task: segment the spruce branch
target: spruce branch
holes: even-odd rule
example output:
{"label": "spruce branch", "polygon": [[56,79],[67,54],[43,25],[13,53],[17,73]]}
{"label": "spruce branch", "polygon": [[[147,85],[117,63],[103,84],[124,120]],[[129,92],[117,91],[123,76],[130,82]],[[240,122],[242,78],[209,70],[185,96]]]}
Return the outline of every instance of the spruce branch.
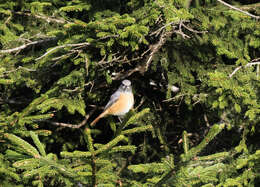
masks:
{"label": "spruce branch", "polygon": [[37,147],[41,155],[42,156],[46,156],[46,153],[43,145],[40,141],[37,134],[32,131],[30,131],[30,135],[34,142],[34,143]]}
{"label": "spruce branch", "polygon": [[231,156],[230,153],[231,152],[220,152],[218,153],[217,153],[210,155],[197,157],[197,160],[200,161],[214,160],[219,159],[223,159],[229,156]]}
{"label": "spruce branch", "polygon": [[260,16],[257,16],[250,13],[246,11],[242,10],[227,3],[221,0],[217,0],[218,2],[232,9],[236,10],[245,14],[256,19],[259,19],[260,17]]}
{"label": "spruce branch", "polygon": [[130,129],[122,131],[121,135],[122,133],[122,135],[131,134],[138,133],[150,130],[150,132],[153,128],[153,126],[151,125],[145,125],[147,126],[143,126]]}
{"label": "spruce branch", "polygon": [[87,158],[91,156],[91,153],[89,152],[80,151],[68,152],[64,151],[60,153],[62,157],[67,158]]}
{"label": "spruce branch", "polygon": [[[178,26],[175,26],[178,24],[175,22],[171,22],[161,27],[155,31],[150,34],[150,36],[156,35],[155,36],[157,37],[160,33],[160,36],[158,42],[152,45],[150,45],[148,49],[140,56],[131,59],[127,59],[126,56],[121,56],[123,55],[114,58],[110,63],[114,61],[119,62],[127,63],[138,60],[143,59],[145,55],[149,52],[150,52],[147,58],[146,59],[146,63],[140,65],[133,69],[127,70],[129,71],[117,73],[117,75],[111,79],[114,80],[118,80],[123,79],[130,76],[131,75],[136,72],[141,72],[139,73],[144,74],[149,68],[155,55],[165,43],[168,37],[172,35],[174,33],[181,35],[184,39],[189,38],[191,37],[187,35],[182,31],[182,27],[183,27],[191,32],[196,33],[205,33],[208,31],[197,31],[183,24],[190,21],[186,20],[181,20]],[[165,29],[169,26],[173,27],[171,31],[165,31]],[[102,64],[107,63],[102,60],[101,59]]]}
{"label": "spruce branch", "polygon": [[91,129],[87,127],[84,131],[85,133],[85,140],[87,144],[88,148],[89,152],[90,150],[91,156],[91,160],[92,176],[92,186],[95,186],[97,181],[96,180],[96,169],[97,171],[96,165],[96,161],[95,152],[93,144],[93,140],[91,136]]}
{"label": "spruce branch", "polygon": [[21,51],[23,49],[27,48],[31,46],[37,45],[48,42],[57,40],[57,37],[49,37],[51,38],[47,38],[40,40],[35,41],[25,44],[24,44],[18,47],[10,49],[2,50],[0,50],[0,54],[9,53],[18,52],[16,51]]}
{"label": "spruce branch", "polygon": [[225,125],[224,123],[220,124],[216,124],[211,128],[206,136],[199,145],[191,149],[186,153],[188,154],[183,154],[182,153],[181,158],[183,162],[190,161],[190,159],[194,157],[206,146],[207,146],[210,141],[218,134],[224,129]]}
{"label": "spruce branch", "polygon": [[170,179],[173,175],[177,175],[176,174],[181,168],[186,166],[187,164],[187,162],[181,163],[183,162],[179,162],[176,166],[177,167],[175,167],[169,171],[153,186],[156,187],[160,187],[165,183],[166,183],[168,179]]}
{"label": "spruce branch", "polygon": [[149,113],[150,111],[150,109],[148,108],[144,108],[144,109],[136,114],[132,115],[126,122],[124,126],[124,128],[131,124],[135,123],[136,122],[140,119],[145,115]]}
{"label": "spruce branch", "polygon": [[189,143],[187,131],[183,131],[182,137],[183,141],[183,144],[184,154],[187,154],[189,150]]}
{"label": "spruce branch", "polygon": [[19,175],[20,174],[18,174],[15,172],[11,171],[8,169],[2,166],[1,168],[0,166],[0,174],[6,176],[11,177],[11,178],[16,180],[16,181],[21,183],[21,179]]}
{"label": "spruce branch", "polygon": [[40,156],[40,155],[36,148],[35,148],[30,144],[19,137],[15,135],[6,133],[4,135],[5,139],[6,138],[12,142],[14,144],[18,145],[18,146],[23,148],[26,153],[34,157],[35,158],[39,158]]}
{"label": "spruce branch", "polygon": [[[180,173],[181,168],[183,168],[187,166],[191,158],[195,156],[219,133],[224,129],[225,125],[223,124],[217,124],[212,127],[207,135],[202,141],[199,145],[189,150],[188,151],[188,152],[183,154],[180,156],[182,161],[177,164],[176,165],[174,168],[169,171],[153,186],[158,187],[159,187],[166,183],[170,178],[174,177],[176,178],[179,171]],[[214,155],[213,157],[207,157],[213,159],[217,157],[222,157],[227,155],[224,151],[223,153]],[[210,162],[210,164],[213,164],[215,162]],[[185,132],[184,135],[185,137]]]}
{"label": "spruce branch", "polygon": [[118,143],[124,139],[125,139],[125,136],[121,135],[120,135],[116,137],[111,141],[101,147],[95,151],[95,155],[96,155],[109,150],[114,146],[118,144]]}

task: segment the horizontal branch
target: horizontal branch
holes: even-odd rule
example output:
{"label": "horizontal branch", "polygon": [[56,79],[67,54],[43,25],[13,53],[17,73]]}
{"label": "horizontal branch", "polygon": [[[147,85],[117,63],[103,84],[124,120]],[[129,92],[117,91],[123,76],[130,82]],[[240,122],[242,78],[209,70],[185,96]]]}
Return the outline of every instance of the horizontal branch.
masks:
{"label": "horizontal branch", "polygon": [[35,60],[39,60],[43,58],[49,54],[50,53],[57,49],[68,47],[77,47],[81,46],[82,47],[90,45],[91,44],[87,42],[83,42],[83,43],[70,44],[66,44],[59,46],[57,46],[51,49],[45,53],[41,56],[35,59]]}
{"label": "horizontal branch", "polygon": [[250,13],[246,11],[242,10],[227,3],[221,0],[217,0],[218,2],[232,9],[236,10],[245,14],[251,17],[258,19],[260,18],[260,16],[257,16]]}
{"label": "horizontal branch", "polygon": [[47,42],[52,41],[57,39],[56,37],[52,37],[50,38],[43,39],[41,40],[35,41],[25,44],[22,45],[18,47],[10,49],[2,50],[0,50],[0,54],[16,52],[29,47],[35,45],[36,45]]}
{"label": "horizontal branch", "polygon": [[4,77],[5,75],[10,73],[15,72],[21,69],[26,71],[31,72],[36,71],[36,69],[31,69],[20,66],[19,67],[13,70],[5,71],[1,73],[4,74],[0,76],[0,77]]}
{"label": "horizontal branch", "polygon": [[258,62],[253,62],[249,63],[244,66],[240,66],[236,68],[235,69],[229,76],[230,79],[237,71],[238,71],[243,67],[249,67],[253,65],[260,65],[260,61]]}
{"label": "horizontal branch", "polygon": [[14,12],[14,14],[29,16],[34,17],[40,19],[42,19],[49,23],[52,22],[61,24],[70,23],[72,23],[65,20],[60,18],[61,19],[59,19],[52,17],[44,16],[46,15],[35,14],[24,12]]}
{"label": "horizontal branch", "polygon": [[53,125],[58,126],[72,128],[76,129],[81,127],[85,125],[87,122],[90,116],[95,112],[96,108],[95,108],[89,112],[90,113],[86,115],[84,120],[78,124],[77,125],[73,124],[63,123],[59,122],[55,122],[47,120],[44,120],[47,122]]}

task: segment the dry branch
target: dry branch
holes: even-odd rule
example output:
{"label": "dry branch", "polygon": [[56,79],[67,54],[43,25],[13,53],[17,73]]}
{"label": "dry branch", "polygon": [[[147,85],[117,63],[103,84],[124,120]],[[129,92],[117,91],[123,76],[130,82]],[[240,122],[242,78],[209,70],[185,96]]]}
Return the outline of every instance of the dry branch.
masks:
{"label": "dry branch", "polygon": [[53,125],[58,126],[72,128],[77,129],[75,128],[79,128],[85,125],[87,122],[90,116],[95,112],[96,108],[95,108],[89,112],[90,113],[86,115],[84,120],[78,124],[77,125],[73,124],[63,123],[59,122],[55,122],[47,120],[46,121]]}
{"label": "dry branch", "polygon": [[250,13],[246,11],[242,10],[227,3],[221,0],[217,0],[218,2],[232,9],[236,10],[245,14],[251,17],[258,19],[260,18],[260,16],[257,16]]}
{"label": "dry branch", "polygon": [[52,22],[61,24],[70,23],[72,22],[67,21],[62,18],[57,19],[59,18],[50,17],[43,15],[39,14],[35,14],[23,12],[14,12],[14,14],[29,16],[34,17],[38,19],[40,19],[44,20],[49,23]]}
{"label": "dry branch", "polygon": [[171,31],[166,32],[166,31],[161,34],[160,37],[159,41],[155,44],[151,46],[150,47],[151,51],[148,57],[146,62],[145,71],[147,71],[151,63],[154,56],[165,43],[166,42],[166,38],[171,35],[173,34],[171,33],[175,32],[173,30]]}
{"label": "dry branch", "polygon": [[25,44],[22,45],[18,47],[10,49],[2,50],[0,50],[0,54],[16,52],[31,46],[36,45],[43,43],[52,41],[57,39],[56,37],[53,37],[44,39],[36,41],[35,41]]}
{"label": "dry branch", "polygon": [[258,62],[254,62],[248,63],[248,64],[244,66],[240,66],[236,68],[235,69],[229,76],[229,78],[230,78],[239,70],[243,67],[249,67],[253,65],[260,65],[260,61]]}
{"label": "dry branch", "polygon": [[66,44],[59,46],[57,46],[51,49],[45,53],[41,56],[35,59],[35,60],[39,60],[43,58],[49,54],[50,53],[57,49],[68,47],[80,47],[78,46],[84,47],[89,45],[91,44],[87,42],[83,42],[83,43],[70,44]]}

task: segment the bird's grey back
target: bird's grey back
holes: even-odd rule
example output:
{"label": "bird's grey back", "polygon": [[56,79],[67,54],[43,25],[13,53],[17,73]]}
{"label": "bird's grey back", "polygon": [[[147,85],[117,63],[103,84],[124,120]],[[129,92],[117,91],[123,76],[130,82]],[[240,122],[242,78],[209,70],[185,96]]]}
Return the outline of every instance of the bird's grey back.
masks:
{"label": "bird's grey back", "polygon": [[105,110],[111,106],[111,105],[117,101],[121,93],[126,92],[132,92],[131,83],[131,81],[130,81],[126,79],[127,80],[123,80],[121,85],[120,86],[117,90],[117,91],[112,94],[109,101],[106,105],[104,109]]}

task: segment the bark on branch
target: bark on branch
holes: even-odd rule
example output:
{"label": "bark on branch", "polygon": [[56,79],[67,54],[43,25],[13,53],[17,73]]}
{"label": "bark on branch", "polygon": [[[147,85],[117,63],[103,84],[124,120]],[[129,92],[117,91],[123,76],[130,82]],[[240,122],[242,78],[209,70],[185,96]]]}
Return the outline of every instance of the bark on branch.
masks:
{"label": "bark on branch", "polygon": [[248,63],[248,64],[244,66],[240,66],[236,68],[235,69],[229,76],[229,78],[232,78],[233,75],[243,67],[249,67],[253,65],[260,65],[260,61],[258,62],[254,62]]}
{"label": "bark on branch", "polygon": [[25,44],[22,45],[18,47],[10,49],[2,50],[0,50],[0,54],[9,53],[11,53],[16,52],[29,47],[35,45],[41,44],[47,42],[53,41],[57,39],[56,37],[52,37],[50,38],[43,39],[41,40],[35,41]]}
{"label": "bark on branch", "polygon": [[260,16],[257,16],[250,13],[246,11],[242,10],[227,3],[221,0],[217,0],[218,2],[230,8],[238,11],[247,15],[256,19],[259,19],[260,17]]}

